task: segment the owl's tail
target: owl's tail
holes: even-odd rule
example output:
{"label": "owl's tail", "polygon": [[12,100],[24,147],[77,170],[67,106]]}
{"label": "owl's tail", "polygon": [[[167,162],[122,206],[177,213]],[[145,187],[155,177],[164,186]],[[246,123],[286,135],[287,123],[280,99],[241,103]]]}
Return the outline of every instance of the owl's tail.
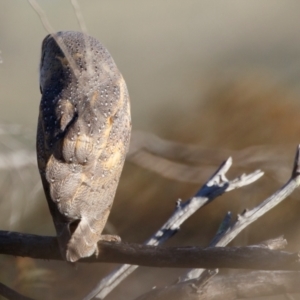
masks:
{"label": "owl's tail", "polygon": [[87,220],[83,218],[76,224],[77,226],[69,241],[67,245],[66,254],[66,261],[74,262],[81,258],[90,256],[98,252],[97,242],[102,238],[99,235],[96,230],[94,230]]}

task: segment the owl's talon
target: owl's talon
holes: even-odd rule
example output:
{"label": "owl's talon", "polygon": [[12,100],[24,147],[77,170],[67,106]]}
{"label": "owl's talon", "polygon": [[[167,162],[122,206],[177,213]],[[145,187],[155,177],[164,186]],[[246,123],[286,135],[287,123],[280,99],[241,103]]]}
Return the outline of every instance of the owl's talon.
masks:
{"label": "owl's talon", "polygon": [[106,235],[101,235],[100,240],[98,241],[102,241],[113,242],[117,243],[121,242],[121,237],[117,235],[104,234]]}

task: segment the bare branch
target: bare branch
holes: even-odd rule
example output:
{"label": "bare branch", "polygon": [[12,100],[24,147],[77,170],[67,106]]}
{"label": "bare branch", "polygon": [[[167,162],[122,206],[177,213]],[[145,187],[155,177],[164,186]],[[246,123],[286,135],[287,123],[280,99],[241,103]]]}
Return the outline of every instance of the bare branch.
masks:
{"label": "bare branch", "polygon": [[[208,280],[211,276],[212,273],[218,273],[218,269],[212,270],[198,269],[194,268],[192,269],[191,269],[185,274],[179,277],[177,283],[174,284],[176,284],[189,280],[193,279],[197,279],[199,281],[197,282],[202,282],[204,280]],[[228,212],[225,216],[220,225],[215,236],[209,244],[209,247],[215,247],[222,237],[227,231],[230,228],[232,219],[231,212]]]}
{"label": "bare branch", "polygon": [[[244,214],[239,216],[237,222],[228,228],[227,231],[222,234],[222,236],[214,246],[225,246],[246,227],[290,195],[299,185],[299,181],[298,170],[300,169],[299,164],[299,148],[298,146],[291,179],[280,189],[273,195],[249,212],[244,212]],[[225,176],[225,174],[231,165],[231,158],[226,161],[208,182],[199,192],[198,195],[206,188],[217,184],[217,186],[223,186],[227,183],[226,191],[240,186],[240,182],[244,180],[251,182],[251,179],[255,180],[261,176],[260,172],[251,174],[248,176],[243,175],[239,178],[231,182],[231,186],[228,185],[228,181]],[[97,298],[103,299],[111,290],[128,275],[130,268],[132,271],[137,267],[131,266],[121,266],[122,269],[118,269],[110,275],[102,280],[97,288],[100,292],[97,296]],[[194,270],[186,276],[200,276],[204,270]],[[95,295],[93,290],[84,300],[92,299]],[[218,189],[216,193],[221,192]],[[215,193],[211,191],[210,195]],[[126,276],[124,274],[126,271]]]}
{"label": "bare branch", "polygon": [[[232,156],[235,163],[235,167],[244,167],[259,163],[261,168],[272,173],[277,178],[278,174],[285,170],[286,156],[282,153],[286,153],[286,149],[278,146],[252,146],[237,151],[233,150],[223,149],[206,148],[200,145],[182,143],[163,139],[151,133],[134,130],[132,133],[129,151],[127,155],[127,160],[139,166],[157,173],[161,176],[178,181],[198,183],[206,180],[206,175],[213,170],[212,166],[222,161],[227,157]],[[280,166],[280,172],[278,169]]]}
{"label": "bare branch", "polygon": [[[179,201],[177,202],[177,206],[174,212],[167,222],[144,244],[149,245],[159,245],[174,235],[185,221],[200,208],[225,192],[250,184],[259,179],[264,173],[258,170],[248,175],[243,174],[243,175],[231,181],[228,180],[225,175],[231,166],[232,164],[232,159],[230,158],[223,162],[218,169],[207,182],[198,192],[194,197],[183,203]],[[138,266],[125,265],[118,268],[106,277],[100,281],[98,285],[83,299],[88,300],[94,298],[97,294],[97,298],[103,299],[109,292],[135,270]]]}
{"label": "bare branch", "polygon": [[[270,197],[249,211],[245,210],[242,215],[238,215],[237,221],[232,225],[228,226],[227,230],[222,232],[221,236],[218,237],[218,241],[217,241],[209,246],[223,247],[229,244],[242,230],[255,221],[260,217],[277,205],[291,194],[300,184],[300,168],[299,147],[298,145],[294,161],[294,164],[291,178],[285,185]],[[200,276],[204,271],[199,269],[193,269],[179,279],[180,282]],[[273,239],[273,247],[279,247],[278,243],[283,246],[285,242],[279,239],[276,243]]]}
{"label": "bare branch", "polygon": [[300,279],[300,272],[295,272],[275,271],[271,272],[265,271],[258,271],[260,272],[240,273],[232,275],[220,276],[215,277],[211,280],[201,287],[201,291],[197,288],[198,283],[197,280],[191,280],[186,282],[161,289],[153,290],[137,298],[136,300],[158,300],[162,299],[166,300],[170,299],[175,300],[205,300],[207,299],[214,300],[233,299],[231,300],[265,296],[282,295],[286,293],[300,293],[300,287],[299,283]]}
{"label": "bare branch", "polygon": [[[194,267],[209,268],[225,268],[277,270],[300,270],[300,262],[298,253],[292,253],[281,251],[277,251],[259,247],[216,247],[212,248],[190,247],[158,247],[154,246],[124,243],[115,243],[102,241],[98,243],[99,251],[98,257],[93,256],[80,260],[80,262],[95,263],[95,262],[116,263],[124,263],[155,267],[182,268]],[[37,259],[42,259],[63,260],[61,256],[56,238],[13,232],[0,231],[0,254],[31,257]]]}
{"label": "bare branch", "polygon": [[[175,284],[189,280],[198,278],[197,279],[198,281],[203,282],[203,280],[207,280],[211,277],[211,273],[217,273],[218,271],[217,269],[213,270],[209,270],[199,269],[194,268],[192,269],[191,269],[183,275],[179,277],[177,282]],[[228,212],[225,216],[220,225],[218,229],[216,234],[212,240],[209,245],[209,247],[215,247],[215,246],[225,233],[231,225],[231,212]]]}
{"label": "bare branch", "polygon": [[216,245],[218,247],[225,246],[235,238],[242,230],[262,216],[281,202],[291,194],[300,184],[300,176],[299,168],[300,170],[299,159],[299,146],[298,146],[294,163],[294,166],[291,178],[286,184],[271,196],[255,207],[250,210],[245,210],[240,216],[239,214],[237,220],[228,230],[222,237]]}

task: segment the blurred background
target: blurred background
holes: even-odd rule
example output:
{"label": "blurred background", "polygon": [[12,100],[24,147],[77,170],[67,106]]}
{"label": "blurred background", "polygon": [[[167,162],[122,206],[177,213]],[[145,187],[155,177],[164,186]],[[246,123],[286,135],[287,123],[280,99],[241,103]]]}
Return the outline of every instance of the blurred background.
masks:
{"label": "blurred background", "polygon": [[[208,245],[226,212],[230,210],[235,215],[247,207],[251,208],[273,193],[289,178],[296,146],[299,142],[300,118],[300,38],[299,1],[285,0],[220,1],[164,0],[141,1],[91,0],[79,2],[89,33],[100,40],[109,50],[126,80],[131,98],[133,126],[134,130],[144,130],[170,140],[197,145],[213,151],[210,157],[199,157],[198,167],[203,167],[203,178],[208,178],[213,170],[229,155],[234,155],[234,167],[229,174],[229,178],[261,167],[267,174],[256,183],[220,197],[197,213],[182,226],[181,230],[167,245]],[[35,135],[40,97],[39,86],[39,65],[41,42],[47,33],[36,14],[26,1],[0,0],[0,121],[0,222],[1,230],[10,230],[54,236],[54,230],[35,163]],[[164,177],[126,162],[108,225],[107,231],[119,234],[124,241],[141,243],[162,225],[172,212],[178,198],[185,200],[192,196],[205,181],[185,182]],[[1,256],[0,281],[28,296],[38,299],[81,299],[95,284],[102,277],[116,266],[110,265],[90,265],[78,264],[76,268],[61,262],[43,261]],[[295,192],[290,198],[245,230],[233,241],[232,245],[254,244],[284,234],[289,243],[288,250],[296,251],[300,250],[300,213],[299,192]],[[173,282],[184,270],[168,269],[140,268],[113,292],[107,299],[132,299],[156,286],[163,286]],[[37,1],[42,6],[55,30],[80,30],[70,1]],[[213,158],[216,150],[221,154]],[[267,299],[286,299],[281,297]]]}

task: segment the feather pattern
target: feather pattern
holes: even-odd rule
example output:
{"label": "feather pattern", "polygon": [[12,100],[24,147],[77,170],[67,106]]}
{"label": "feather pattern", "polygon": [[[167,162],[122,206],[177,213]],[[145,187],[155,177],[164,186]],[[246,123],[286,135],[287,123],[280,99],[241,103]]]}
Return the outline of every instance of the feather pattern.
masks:
{"label": "feather pattern", "polygon": [[[39,113],[37,136],[37,153],[38,165],[50,211],[55,225],[62,254],[67,260],[72,262],[97,252],[97,243],[100,239],[111,208],[129,144],[131,128],[130,106],[127,88],[124,80],[107,50],[99,41],[82,33],[67,31],[49,35],[44,39],[42,47],[42,56],[40,68],[40,83],[42,94]],[[61,48],[68,52],[67,57]]]}

